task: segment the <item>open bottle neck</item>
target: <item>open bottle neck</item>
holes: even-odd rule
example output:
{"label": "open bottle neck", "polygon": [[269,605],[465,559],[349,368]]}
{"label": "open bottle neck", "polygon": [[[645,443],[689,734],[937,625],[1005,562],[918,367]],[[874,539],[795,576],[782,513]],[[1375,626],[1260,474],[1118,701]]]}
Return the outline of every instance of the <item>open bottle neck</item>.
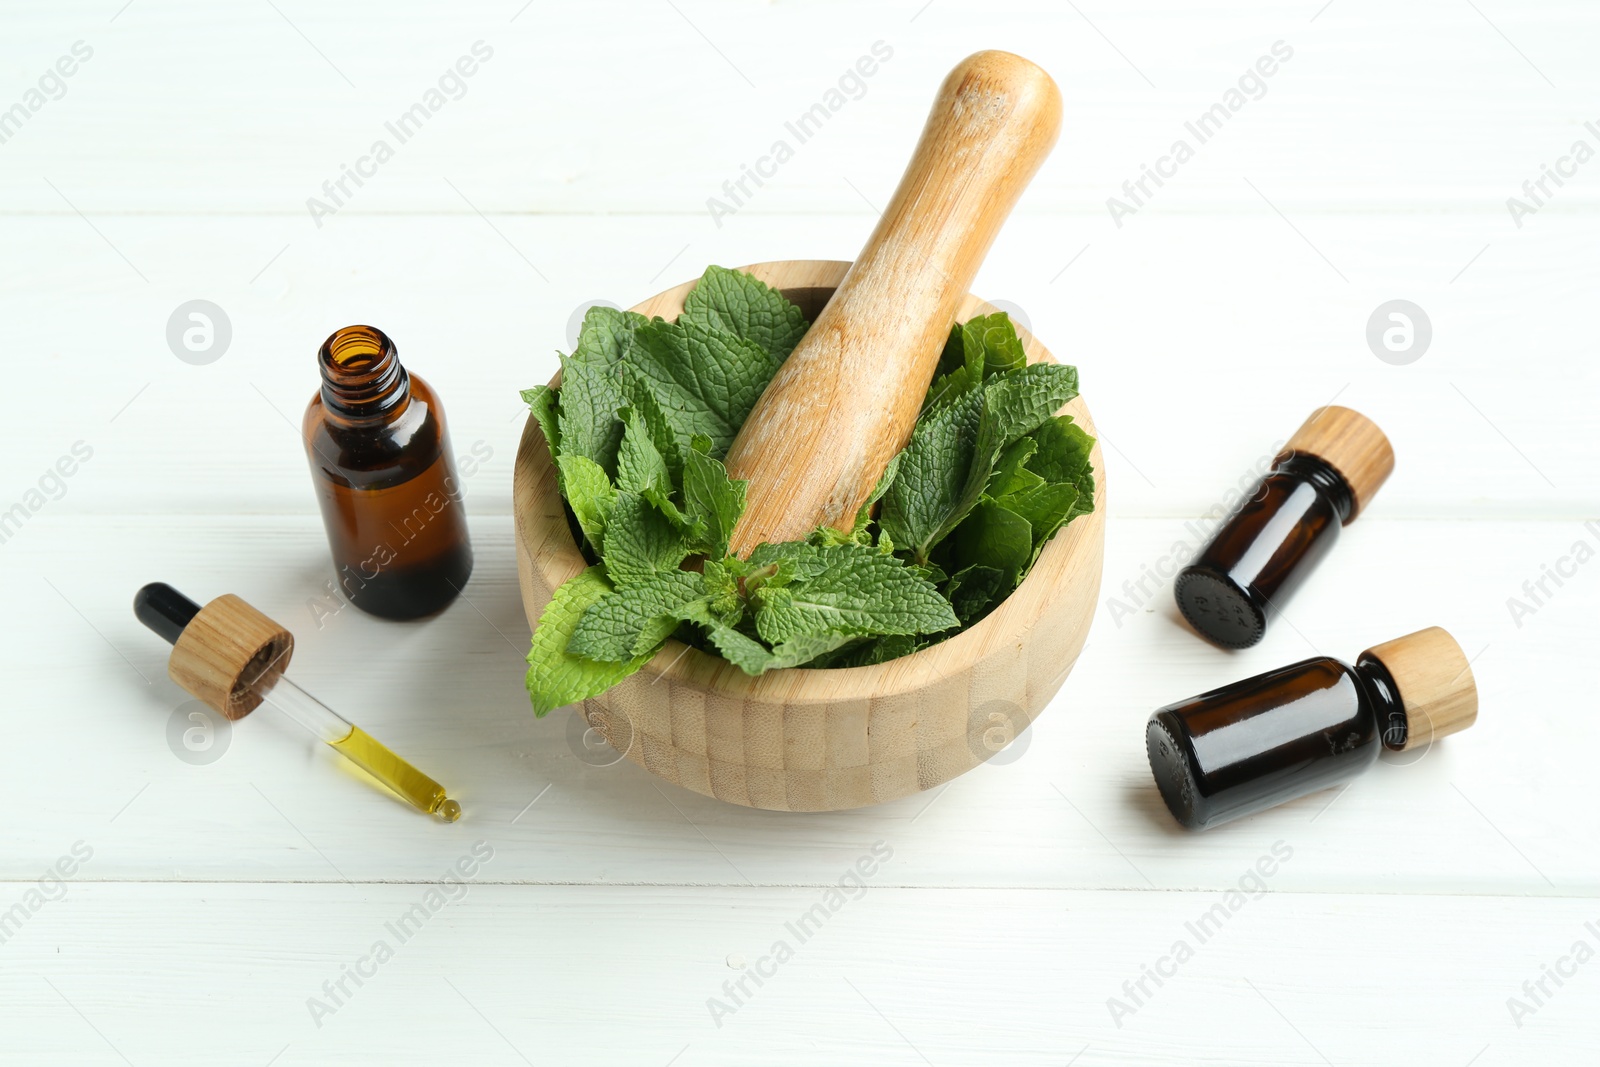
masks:
{"label": "open bottle neck", "polygon": [[318,359],[322,381],[321,395],[325,408],[336,417],[352,423],[374,423],[387,421],[397,416],[409,403],[411,394],[409,376],[398,358],[394,344],[382,331],[370,326],[357,325],[339,329],[327,339],[319,350]]}

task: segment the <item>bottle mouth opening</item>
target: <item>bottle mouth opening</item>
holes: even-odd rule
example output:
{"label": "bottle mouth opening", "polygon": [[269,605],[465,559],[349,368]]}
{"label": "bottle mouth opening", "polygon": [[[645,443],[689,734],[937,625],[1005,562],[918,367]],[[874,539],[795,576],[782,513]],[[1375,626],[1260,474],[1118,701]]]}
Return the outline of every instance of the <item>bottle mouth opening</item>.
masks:
{"label": "bottle mouth opening", "polygon": [[337,330],[325,341],[319,353],[319,357],[324,367],[342,380],[352,381],[381,372],[382,365],[393,360],[395,347],[386,334],[374,327],[363,325],[354,325]]}
{"label": "bottle mouth opening", "polygon": [[379,415],[394,407],[406,394],[407,379],[392,341],[383,331],[369,325],[353,325],[339,329],[329,336],[319,350],[318,356],[323,383],[323,399],[328,406],[346,416],[354,418]]}

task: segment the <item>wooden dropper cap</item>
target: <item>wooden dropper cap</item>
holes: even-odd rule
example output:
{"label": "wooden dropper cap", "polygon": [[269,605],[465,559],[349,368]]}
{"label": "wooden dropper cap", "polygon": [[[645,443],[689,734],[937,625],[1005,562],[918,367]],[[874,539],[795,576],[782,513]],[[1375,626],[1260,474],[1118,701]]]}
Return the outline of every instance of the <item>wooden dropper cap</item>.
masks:
{"label": "wooden dropper cap", "polygon": [[166,583],[153,583],[140,589],[134,600],[135,614],[144,624],[174,645],[168,664],[169,675],[178,685],[231,720],[241,719],[261,704],[260,683],[276,679],[287,668],[295,642],[291,633],[240,598],[228,593],[201,607]]}
{"label": "wooden dropper cap", "polygon": [[1351,511],[1346,523],[1352,522],[1392,473],[1395,463],[1394,451],[1386,436],[1376,424],[1354,410],[1339,406],[1325,406],[1315,410],[1289,440],[1277,459],[1281,461],[1298,452],[1317,457],[1334,469],[1350,487],[1352,498]]}
{"label": "wooden dropper cap", "polygon": [[1421,748],[1442,737],[1466,729],[1476,721],[1478,705],[1476,685],[1467,659],[1459,645],[1448,632],[1438,627],[1432,627],[1379,644],[1365,651],[1361,657],[1378,660],[1394,680],[1407,719],[1407,738],[1401,750]]}

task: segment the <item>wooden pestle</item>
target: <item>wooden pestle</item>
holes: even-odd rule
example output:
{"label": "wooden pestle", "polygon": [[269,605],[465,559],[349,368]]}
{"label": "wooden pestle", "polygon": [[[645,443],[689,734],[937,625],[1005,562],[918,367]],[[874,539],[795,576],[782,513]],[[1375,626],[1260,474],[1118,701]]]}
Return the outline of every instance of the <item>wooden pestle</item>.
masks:
{"label": "wooden pestle", "polygon": [[1047,72],[1016,54],[983,50],[957,64],[939,90],[916,150],[887,209],[838,289],[759,399],[732,445],[725,462],[732,478],[748,480],[747,506],[732,535],[732,552],[745,557],[758,543],[800,540],[823,524],[847,530],[894,455],[907,444],[955,316],[996,234],[1058,137],[1062,106],[1059,91]]}

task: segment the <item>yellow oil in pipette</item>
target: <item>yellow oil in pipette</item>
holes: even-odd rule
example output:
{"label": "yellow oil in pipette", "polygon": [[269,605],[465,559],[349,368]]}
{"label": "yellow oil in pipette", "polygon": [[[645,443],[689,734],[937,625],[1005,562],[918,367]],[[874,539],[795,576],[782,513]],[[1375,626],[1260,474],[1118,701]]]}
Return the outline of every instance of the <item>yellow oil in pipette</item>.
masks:
{"label": "yellow oil in pipette", "polygon": [[449,798],[441,785],[350,721],[332,710],[276,670],[266,670],[256,677],[250,689],[261,699],[264,706],[278,711],[299,724],[365,772],[388,790],[420,811],[450,822],[456,821],[463,813],[459,802]]}
{"label": "yellow oil in pipette", "polygon": [[440,784],[410,764],[357,726],[352,725],[344,738],[327,742],[330,746],[407,802],[424,812],[438,816],[448,822],[454,822],[460,817],[461,808],[458,802],[447,797],[446,792]]}

